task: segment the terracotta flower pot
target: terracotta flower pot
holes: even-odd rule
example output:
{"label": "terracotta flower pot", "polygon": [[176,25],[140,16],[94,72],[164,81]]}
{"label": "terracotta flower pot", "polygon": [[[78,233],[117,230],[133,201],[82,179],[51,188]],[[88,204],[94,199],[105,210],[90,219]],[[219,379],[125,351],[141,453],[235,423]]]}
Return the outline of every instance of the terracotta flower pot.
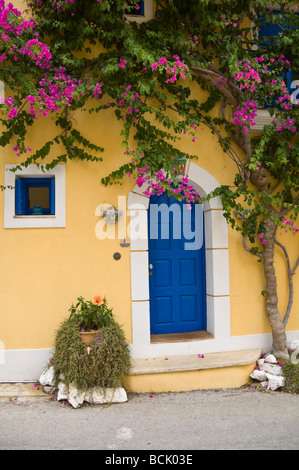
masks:
{"label": "terracotta flower pot", "polygon": [[96,337],[100,332],[100,330],[94,330],[90,331],[84,332],[79,332],[82,343],[83,342],[88,345],[92,343]]}

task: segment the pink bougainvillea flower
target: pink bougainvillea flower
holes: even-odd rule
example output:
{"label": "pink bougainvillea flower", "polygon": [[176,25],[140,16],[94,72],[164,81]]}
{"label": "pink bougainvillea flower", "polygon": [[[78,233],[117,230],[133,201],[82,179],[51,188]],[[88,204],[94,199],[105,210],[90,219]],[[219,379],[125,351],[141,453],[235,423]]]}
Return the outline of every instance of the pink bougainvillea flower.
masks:
{"label": "pink bougainvillea flower", "polygon": [[98,305],[102,305],[104,303],[104,299],[100,296],[95,296],[93,299],[93,304]]}

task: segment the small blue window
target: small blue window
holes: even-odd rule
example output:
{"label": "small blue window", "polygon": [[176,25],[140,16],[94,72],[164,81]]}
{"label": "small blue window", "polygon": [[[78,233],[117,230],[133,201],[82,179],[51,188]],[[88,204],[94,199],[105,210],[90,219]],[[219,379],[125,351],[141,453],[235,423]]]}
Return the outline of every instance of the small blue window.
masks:
{"label": "small blue window", "polygon": [[21,177],[15,179],[15,215],[55,215],[55,177],[47,178]]}
{"label": "small blue window", "polygon": [[[278,25],[274,23],[267,23],[264,15],[263,15],[259,18],[261,18],[261,22],[259,30],[259,36],[261,39],[265,37],[263,44],[264,45],[270,44],[270,40],[267,38],[274,38],[278,36],[282,31]],[[272,14],[277,15],[281,13],[281,11],[279,10],[273,10]]]}
{"label": "small blue window", "polygon": [[137,4],[135,8],[134,8],[130,11],[130,15],[144,16],[144,0],[140,0],[142,1],[137,2]]}
{"label": "small blue window", "polygon": [[[262,43],[266,48],[270,43],[271,39],[269,38],[274,38],[278,36],[282,31],[280,27],[276,24],[267,23],[265,17],[261,15],[261,22],[259,30],[259,38],[261,39]],[[295,77],[292,70],[282,75],[282,77],[284,80],[290,93],[294,92],[294,88],[292,84],[295,79]],[[283,13],[279,10],[273,10],[273,14],[276,15]],[[270,102],[269,107],[274,106]],[[294,26],[289,29],[294,30]],[[286,25],[282,24],[283,28]]]}

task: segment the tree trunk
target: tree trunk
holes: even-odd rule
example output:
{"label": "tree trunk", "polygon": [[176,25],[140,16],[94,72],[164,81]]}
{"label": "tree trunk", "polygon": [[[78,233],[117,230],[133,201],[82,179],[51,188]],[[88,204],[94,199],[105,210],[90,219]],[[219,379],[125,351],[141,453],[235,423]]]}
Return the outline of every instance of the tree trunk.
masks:
{"label": "tree trunk", "polygon": [[265,293],[266,291],[266,302],[265,309],[271,326],[273,343],[274,355],[282,359],[288,359],[289,357],[287,346],[287,341],[285,328],[280,314],[278,308],[277,282],[274,264],[275,229],[275,222],[269,217],[265,222],[265,238],[266,242],[264,246],[263,261],[266,284]]}

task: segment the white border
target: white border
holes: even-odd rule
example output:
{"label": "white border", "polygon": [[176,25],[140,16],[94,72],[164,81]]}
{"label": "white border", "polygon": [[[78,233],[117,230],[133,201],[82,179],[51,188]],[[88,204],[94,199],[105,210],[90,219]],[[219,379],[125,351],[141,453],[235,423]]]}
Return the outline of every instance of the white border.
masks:
{"label": "white border", "polygon": [[41,216],[15,216],[15,190],[13,189],[6,188],[4,192],[4,228],[45,228],[66,227],[65,188],[65,165],[58,165],[53,169],[47,171],[40,168],[33,164],[21,170],[10,171],[17,166],[14,164],[7,164],[5,167],[5,186],[15,186],[15,180],[17,176],[36,177],[44,177],[55,176],[55,215]]}
{"label": "white border", "polygon": [[[150,339],[149,289],[148,260],[148,239],[131,240],[131,285],[132,307],[132,332],[133,342],[131,351],[134,358],[158,357],[162,355],[181,355],[194,354],[198,351],[207,352],[217,352],[225,350],[231,350],[231,346],[224,347],[230,337],[230,298],[229,275],[228,226],[226,219],[222,215],[221,197],[215,197],[204,203],[206,252],[206,278],[207,300],[207,329],[213,335],[213,339],[179,343],[151,344]],[[189,180],[197,190],[201,196],[205,196],[220,185],[215,178],[205,170],[192,162],[190,162],[188,172]],[[143,195],[144,187],[135,187],[128,197],[128,209],[129,217],[136,217],[136,211],[147,211],[149,204],[149,199]],[[142,219],[147,220],[147,216]]]}
{"label": "white border", "polygon": [[46,366],[48,365],[54,351],[50,349],[28,349],[24,350],[5,350],[5,359],[3,363],[0,363],[0,382],[34,382],[38,380]]}
{"label": "white border", "polygon": [[[3,361],[0,361],[0,383],[34,382],[38,380],[47,365],[53,354],[53,349],[23,349],[19,350],[3,350]],[[218,341],[216,346],[213,340],[204,340],[196,343],[196,347],[191,349],[189,346],[193,343],[182,343],[183,349],[188,351],[182,354],[200,354],[212,352],[225,352],[261,348],[264,352],[268,352],[272,350],[272,333],[267,334],[260,334],[231,337],[229,341],[224,338]],[[175,344],[171,345],[163,344],[161,349],[156,357],[161,357],[162,359],[173,351],[177,356]],[[299,331],[287,332],[288,345],[299,340]],[[145,324],[142,328],[146,328]],[[140,315],[139,320],[142,320]]]}

